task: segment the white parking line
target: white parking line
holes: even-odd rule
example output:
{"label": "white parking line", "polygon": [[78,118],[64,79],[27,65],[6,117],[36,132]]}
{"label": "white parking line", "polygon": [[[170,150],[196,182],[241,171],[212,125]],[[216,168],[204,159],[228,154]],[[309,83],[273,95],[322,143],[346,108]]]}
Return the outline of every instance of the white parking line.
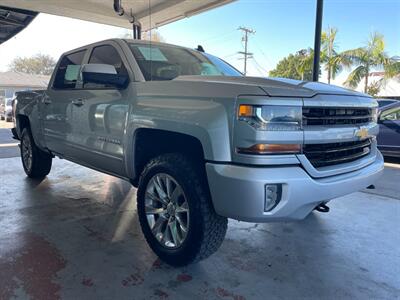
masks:
{"label": "white parking line", "polygon": [[390,167],[396,168],[400,168],[400,164],[389,163],[385,163],[385,166]]}
{"label": "white parking line", "polygon": [[3,143],[5,144],[0,144],[0,148],[3,147],[12,147],[17,146],[20,144],[18,143]]}

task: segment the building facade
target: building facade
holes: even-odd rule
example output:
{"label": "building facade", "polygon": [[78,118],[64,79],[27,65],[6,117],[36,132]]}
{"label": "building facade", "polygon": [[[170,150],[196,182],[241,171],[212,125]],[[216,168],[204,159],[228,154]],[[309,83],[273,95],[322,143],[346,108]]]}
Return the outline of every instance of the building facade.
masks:
{"label": "building facade", "polygon": [[6,98],[13,98],[16,91],[43,89],[46,88],[48,83],[50,79],[50,76],[42,75],[38,75],[22,73],[20,72],[9,71],[7,72],[0,72],[0,100]]}

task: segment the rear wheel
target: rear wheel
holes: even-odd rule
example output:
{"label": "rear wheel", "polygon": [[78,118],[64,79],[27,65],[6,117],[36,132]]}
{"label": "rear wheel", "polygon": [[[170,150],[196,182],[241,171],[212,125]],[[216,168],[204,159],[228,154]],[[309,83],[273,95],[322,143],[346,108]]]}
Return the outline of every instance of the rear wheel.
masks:
{"label": "rear wheel", "polygon": [[28,177],[33,178],[43,178],[48,175],[51,169],[52,161],[52,156],[49,154],[41,150],[35,145],[31,132],[29,128],[25,128],[22,132],[21,137],[21,158],[24,170]]}
{"label": "rear wheel", "polygon": [[149,162],[145,168],[140,178],[137,196],[138,213],[141,226],[146,239],[153,251],[164,261],[175,266],[180,266],[199,261],[209,256],[217,250],[223,242],[227,228],[227,219],[216,214],[212,206],[204,172],[193,162],[182,154],[167,154],[158,157]]}

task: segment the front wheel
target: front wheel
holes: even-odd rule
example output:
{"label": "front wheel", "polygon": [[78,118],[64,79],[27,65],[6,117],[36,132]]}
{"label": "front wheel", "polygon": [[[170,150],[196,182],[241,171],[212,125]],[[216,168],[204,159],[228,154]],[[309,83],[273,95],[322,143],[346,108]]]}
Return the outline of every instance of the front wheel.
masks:
{"label": "front wheel", "polygon": [[33,178],[43,178],[48,175],[51,169],[52,163],[52,156],[49,154],[39,149],[34,142],[33,137],[29,128],[24,128],[21,135],[20,152],[21,150],[21,158],[24,170],[28,177]]}
{"label": "front wheel", "polygon": [[227,219],[216,214],[212,205],[205,177],[200,167],[182,154],[167,154],[158,157],[149,162],[141,175],[137,195],[137,201],[139,218],[143,233],[152,250],[164,261],[173,266],[181,266],[199,261],[209,256],[217,250],[223,242],[227,228]]}

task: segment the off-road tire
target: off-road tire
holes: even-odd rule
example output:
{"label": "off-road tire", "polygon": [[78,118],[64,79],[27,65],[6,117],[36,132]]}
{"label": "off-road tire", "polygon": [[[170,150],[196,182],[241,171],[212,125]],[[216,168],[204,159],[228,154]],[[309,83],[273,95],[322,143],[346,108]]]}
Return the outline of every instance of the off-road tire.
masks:
{"label": "off-road tire", "polygon": [[[227,218],[217,215],[213,207],[204,169],[200,164],[182,154],[176,153],[172,153],[159,156],[151,160],[145,167],[140,177],[137,195],[137,206],[140,224],[144,235],[150,247],[157,255],[160,259],[173,266],[182,266],[197,262],[208,257],[219,249],[224,239],[227,229]],[[165,173],[173,177],[183,189],[189,206],[189,213],[190,217],[188,233],[183,243],[177,249],[170,249],[163,246],[155,237],[152,232],[145,213],[145,196],[147,185],[151,178],[158,173]]]}
{"label": "off-road tire", "polygon": [[[52,163],[52,156],[38,148],[35,143],[31,132],[29,128],[24,128],[21,135],[21,143],[20,145],[21,159],[23,166],[25,172],[28,177],[40,179],[46,177],[49,173],[51,169]],[[31,158],[32,161],[30,165],[26,163],[23,157],[23,148],[26,146],[30,146],[32,155]],[[25,141],[29,138],[30,145]]]}

